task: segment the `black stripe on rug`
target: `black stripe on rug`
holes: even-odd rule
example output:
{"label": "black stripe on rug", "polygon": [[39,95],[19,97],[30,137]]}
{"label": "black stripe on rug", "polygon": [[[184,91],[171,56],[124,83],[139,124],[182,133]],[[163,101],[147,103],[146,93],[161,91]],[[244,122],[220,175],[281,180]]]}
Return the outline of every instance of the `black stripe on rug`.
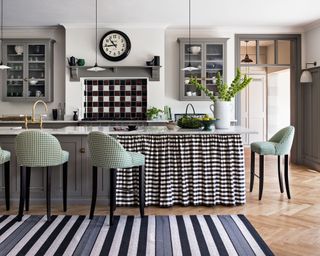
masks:
{"label": "black stripe on rug", "polygon": [[43,255],[47,253],[54,255],[62,255],[66,252],[70,255],[129,255],[168,256],[176,254],[187,255],[197,254],[204,255],[227,255],[231,253],[245,256],[254,255],[274,255],[270,249],[245,216],[241,215],[222,215],[218,216],[202,215],[180,216],[146,216],[142,218],[135,216],[114,216],[113,226],[109,226],[109,216],[96,216],[90,221],[87,216],[52,216],[52,222],[46,222],[45,216],[25,216],[21,222],[17,222],[14,216],[0,216],[0,255]]}

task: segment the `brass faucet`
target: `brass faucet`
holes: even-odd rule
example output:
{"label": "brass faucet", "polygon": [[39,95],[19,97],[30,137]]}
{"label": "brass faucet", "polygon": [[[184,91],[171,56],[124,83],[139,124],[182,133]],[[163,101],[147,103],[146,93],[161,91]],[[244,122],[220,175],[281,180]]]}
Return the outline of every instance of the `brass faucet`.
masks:
{"label": "brass faucet", "polygon": [[[35,115],[35,113],[36,107],[38,103],[42,103],[44,106],[47,114],[48,110],[48,108],[46,103],[42,100],[39,100],[37,101],[33,104],[32,111],[31,123],[39,123],[40,129],[44,128],[43,127],[43,121],[42,116],[41,114],[39,120],[36,120]],[[25,128],[28,129],[28,120],[26,115],[25,118]]]}

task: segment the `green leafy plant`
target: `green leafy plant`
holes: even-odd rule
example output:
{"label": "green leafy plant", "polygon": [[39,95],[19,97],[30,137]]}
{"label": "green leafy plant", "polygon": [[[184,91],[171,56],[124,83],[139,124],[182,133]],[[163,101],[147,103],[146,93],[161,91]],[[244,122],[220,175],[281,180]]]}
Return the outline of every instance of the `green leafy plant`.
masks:
{"label": "green leafy plant", "polygon": [[247,75],[242,75],[240,70],[241,69],[237,68],[236,76],[229,87],[227,83],[224,83],[219,72],[217,74],[216,79],[216,83],[218,94],[218,96],[216,96],[202,84],[198,82],[196,77],[191,77],[190,82],[190,84],[194,85],[197,89],[202,91],[214,102],[218,99],[222,101],[230,101],[243,89],[249,85],[253,78],[247,77]]}
{"label": "green leafy plant", "polygon": [[158,113],[162,113],[164,111],[155,107],[152,107],[148,109],[146,113],[148,119],[150,120],[155,118],[160,114]]}

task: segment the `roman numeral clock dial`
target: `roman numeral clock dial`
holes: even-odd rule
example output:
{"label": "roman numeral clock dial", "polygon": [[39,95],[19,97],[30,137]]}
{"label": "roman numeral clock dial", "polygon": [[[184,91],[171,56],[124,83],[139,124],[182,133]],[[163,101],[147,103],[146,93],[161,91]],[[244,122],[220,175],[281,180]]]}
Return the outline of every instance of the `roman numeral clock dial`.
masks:
{"label": "roman numeral clock dial", "polygon": [[108,32],[101,38],[100,45],[100,51],[103,56],[107,59],[111,61],[118,61],[122,60],[127,57],[130,51],[131,47],[131,43],[129,37],[124,33],[120,31],[114,30]]}

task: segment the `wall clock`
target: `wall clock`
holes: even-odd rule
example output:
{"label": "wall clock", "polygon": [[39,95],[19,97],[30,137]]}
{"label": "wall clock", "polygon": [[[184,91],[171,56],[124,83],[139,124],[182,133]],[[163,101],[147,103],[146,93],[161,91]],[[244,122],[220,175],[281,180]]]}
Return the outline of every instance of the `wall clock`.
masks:
{"label": "wall clock", "polygon": [[131,43],[129,37],[124,33],[120,31],[116,30],[113,30],[108,32],[101,38],[100,43],[100,51],[103,56],[107,59],[111,61],[118,61],[122,60],[127,57],[130,51],[131,47]]}

